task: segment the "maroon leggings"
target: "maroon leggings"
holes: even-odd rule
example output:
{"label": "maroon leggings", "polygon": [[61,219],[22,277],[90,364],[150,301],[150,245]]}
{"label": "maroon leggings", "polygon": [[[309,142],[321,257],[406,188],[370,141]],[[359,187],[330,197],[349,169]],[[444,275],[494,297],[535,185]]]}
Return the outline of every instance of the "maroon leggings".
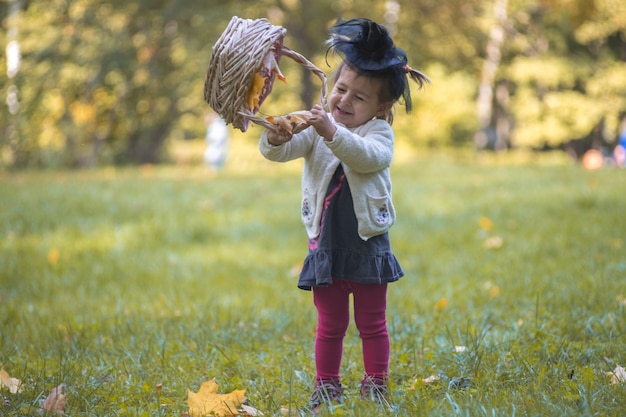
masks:
{"label": "maroon leggings", "polygon": [[362,341],[362,346],[365,375],[369,377],[386,377],[388,373],[390,349],[389,339],[386,322],[386,300],[387,284],[364,284],[335,278],[329,287],[313,287],[313,299],[318,312],[318,320],[315,347],[316,379],[338,379],[340,375],[340,369],[343,347],[343,342],[350,320],[349,295],[353,293],[355,323]]}

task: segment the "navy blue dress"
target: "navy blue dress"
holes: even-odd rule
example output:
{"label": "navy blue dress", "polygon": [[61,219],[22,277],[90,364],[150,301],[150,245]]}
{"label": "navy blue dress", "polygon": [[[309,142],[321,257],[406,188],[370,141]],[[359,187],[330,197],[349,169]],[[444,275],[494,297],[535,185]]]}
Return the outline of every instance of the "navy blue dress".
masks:
{"label": "navy blue dress", "polygon": [[396,257],[392,252],[388,233],[375,236],[365,241],[359,237],[357,220],[354,212],[352,196],[341,163],[335,173],[329,185],[325,198],[321,220],[321,232],[317,239],[309,239],[309,251],[304,261],[298,284],[299,289],[308,290],[317,286],[328,286],[333,282],[333,278],[349,280],[364,283],[380,284],[400,280],[404,273]]}

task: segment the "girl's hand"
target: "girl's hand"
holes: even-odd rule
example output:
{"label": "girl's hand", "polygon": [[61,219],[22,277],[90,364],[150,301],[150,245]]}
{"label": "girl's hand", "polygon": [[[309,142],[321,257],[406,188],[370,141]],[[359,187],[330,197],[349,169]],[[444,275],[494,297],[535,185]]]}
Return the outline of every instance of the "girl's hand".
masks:
{"label": "girl's hand", "polygon": [[319,103],[311,109],[312,116],[309,118],[308,123],[315,128],[316,132],[326,140],[331,141],[337,129],[333,122],[331,121],[323,107]]}
{"label": "girl's hand", "polygon": [[292,134],[280,127],[279,126],[276,132],[272,130],[268,130],[267,135],[267,139],[270,144],[274,146],[278,146],[284,144],[292,139]]}

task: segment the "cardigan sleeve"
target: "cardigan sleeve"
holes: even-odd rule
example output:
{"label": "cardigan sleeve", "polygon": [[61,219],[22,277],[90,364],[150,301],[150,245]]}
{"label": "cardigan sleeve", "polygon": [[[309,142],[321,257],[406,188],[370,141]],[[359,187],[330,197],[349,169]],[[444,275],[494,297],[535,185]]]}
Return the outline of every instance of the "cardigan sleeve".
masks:
{"label": "cardigan sleeve", "polygon": [[394,141],[393,131],[387,121],[375,119],[352,131],[340,125],[337,125],[337,130],[331,141],[325,143],[339,159],[347,166],[356,172],[364,173],[375,172],[390,166],[393,157]]}
{"label": "cardigan sleeve", "polygon": [[259,142],[259,148],[260,152],[266,159],[277,162],[285,162],[306,156],[311,150],[314,138],[317,136],[314,129],[308,128],[303,131],[293,136],[289,142],[277,146],[270,144],[267,138],[267,130],[264,130]]}

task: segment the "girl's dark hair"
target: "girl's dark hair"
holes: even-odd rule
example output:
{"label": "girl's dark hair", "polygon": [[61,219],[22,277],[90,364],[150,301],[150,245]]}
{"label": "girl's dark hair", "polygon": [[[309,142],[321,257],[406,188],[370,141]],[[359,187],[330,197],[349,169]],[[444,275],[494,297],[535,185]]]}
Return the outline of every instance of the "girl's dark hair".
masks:
{"label": "girl's dark hair", "polygon": [[[421,72],[412,68],[407,64],[408,60],[405,52],[394,45],[393,41],[384,27],[368,19],[359,18],[337,23],[331,30],[331,37],[328,42],[329,46],[327,53],[334,52],[340,53],[344,59],[342,64],[336,73],[335,80],[345,64],[358,74],[382,80],[384,84],[381,90],[381,100],[394,103],[403,97],[406,113],[410,112],[412,108],[412,102],[410,92],[409,77],[418,84],[419,89],[431,80]],[[385,119],[392,124],[393,114],[391,110]]]}

